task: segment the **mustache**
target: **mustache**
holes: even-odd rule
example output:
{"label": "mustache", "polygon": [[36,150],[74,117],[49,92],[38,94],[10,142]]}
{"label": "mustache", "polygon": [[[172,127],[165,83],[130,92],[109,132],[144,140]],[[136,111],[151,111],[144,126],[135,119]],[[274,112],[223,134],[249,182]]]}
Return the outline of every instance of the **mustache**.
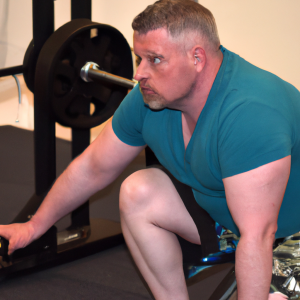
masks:
{"label": "mustache", "polygon": [[143,79],[139,82],[141,88],[144,89],[149,89],[153,90],[150,85],[147,84],[147,80]]}
{"label": "mustache", "polygon": [[141,86],[141,89],[144,89],[153,90],[150,86]]}
{"label": "mustache", "polygon": [[143,90],[149,90],[154,92],[155,93],[156,93],[154,89],[150,86],[148,85],[144,85],[140,83],[140,89]]}

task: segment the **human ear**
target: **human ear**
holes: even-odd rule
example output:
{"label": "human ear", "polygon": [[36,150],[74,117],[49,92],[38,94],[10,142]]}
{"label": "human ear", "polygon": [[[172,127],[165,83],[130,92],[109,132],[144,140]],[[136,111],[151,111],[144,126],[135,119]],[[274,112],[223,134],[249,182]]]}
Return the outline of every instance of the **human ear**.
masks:
{"label": "human ear", "polygon": [[197,70],[201,71],[203,68],[206,62],[206,54],[204,49],[198,45],[192,49],[192,54],[191,52],[194,62],[194,66],[197,66]]}

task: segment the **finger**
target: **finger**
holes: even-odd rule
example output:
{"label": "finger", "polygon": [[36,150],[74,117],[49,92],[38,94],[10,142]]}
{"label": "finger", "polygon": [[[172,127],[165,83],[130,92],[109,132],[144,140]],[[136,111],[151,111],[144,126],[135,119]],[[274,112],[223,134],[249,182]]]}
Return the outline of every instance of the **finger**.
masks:
{"label": "finger", "polygon": [[6,228],[10,225],[0,225],[0,237],[2,237],[6,239],[7,240],[9,240],[11,236],[8,230],[7,229],[9,228]]}
{"label": "finger", "polygon": [[15,248],[11,246],[9,246],[8,249],[8,255],[11,255],[15,250]]}

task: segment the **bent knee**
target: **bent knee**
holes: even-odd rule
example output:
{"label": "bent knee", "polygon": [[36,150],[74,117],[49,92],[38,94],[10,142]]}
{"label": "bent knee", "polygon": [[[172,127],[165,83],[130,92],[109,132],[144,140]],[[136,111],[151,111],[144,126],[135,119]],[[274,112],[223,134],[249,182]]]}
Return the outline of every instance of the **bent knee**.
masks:
{"label": "bent knee", "polygon": [[120,198],[119,205],[121,213],[128,213],[136,211],[144,208],[149,206],[153,200],[153,196],[157,189],[157,175],[162,171],[155,169],[144,169],[146,170],[141,170],[134,173],[125,179],[121,186],[120,191]]}

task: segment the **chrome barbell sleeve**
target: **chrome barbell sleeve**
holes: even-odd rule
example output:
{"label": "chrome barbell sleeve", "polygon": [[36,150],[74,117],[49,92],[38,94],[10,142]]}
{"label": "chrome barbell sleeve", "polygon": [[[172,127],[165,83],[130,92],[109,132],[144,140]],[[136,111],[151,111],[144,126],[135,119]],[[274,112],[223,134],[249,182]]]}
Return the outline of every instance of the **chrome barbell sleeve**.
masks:
{"label": "chrome barbell sleeve", "polygon": [[89,82],[101,82],[103,81],[112,83],[125,87],[129,89],[133,89],[134,87],[138,82],[121,77],[112,74],[101,70],[99,69],[99,65],[95,63],[91,62],[87,62],[82,68],[80,74],[81,77],[84,81]]}

